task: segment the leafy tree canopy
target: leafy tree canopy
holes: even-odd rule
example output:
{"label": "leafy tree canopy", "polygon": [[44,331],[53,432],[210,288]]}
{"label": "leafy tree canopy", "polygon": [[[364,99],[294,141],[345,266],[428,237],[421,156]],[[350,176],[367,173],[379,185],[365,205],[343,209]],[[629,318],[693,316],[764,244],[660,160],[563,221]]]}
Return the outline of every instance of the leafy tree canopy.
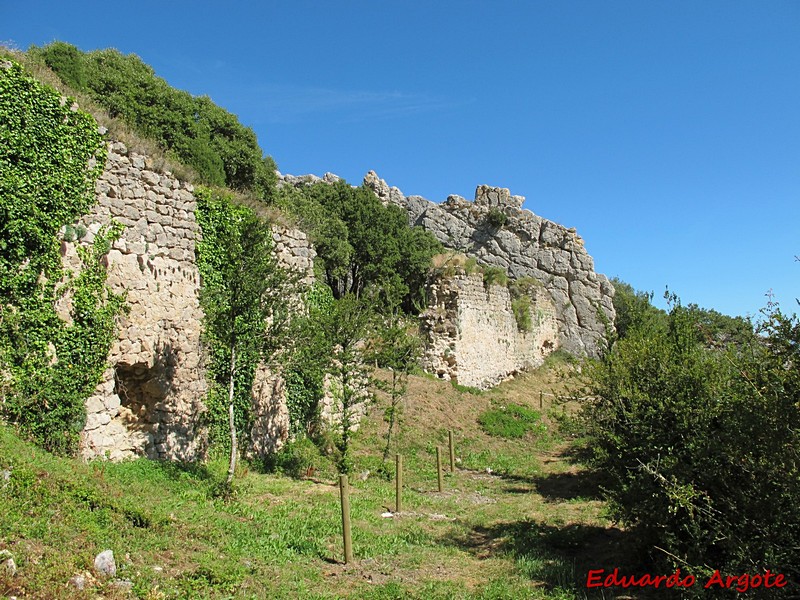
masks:
{"label": "leafy tree canopy", "polygon": [[69,43],[54,42],[41,48],[34,46],[29,49],[29,55],[47,65],[69,86],[88,95],[115,117],[120,117],[143,135],[155,140],[164,149],[173,153],[183,162],[197,171],[205,183],[240,190],[249,190],[267,199],[275,185],[275,165],[271,158],[263,156],[254,132],[241,124],[235,116],[216,105],[206,96],[197,97],[172,87],[136,55],[124,55],[112,48],[85,53]]}
{"label": "leafy tree canopy", "polygon": [[433,255],[441,251],[441,245],[431,234],[418,227],[410,228],[405,211],[393,205],[384,206],[371,190],[364,187],[352,187],[342,180],[332,184],[320,183],[300,188],[281,188],[277,194],[277,202],[300,218],[301,222],[312,232],[322,264],[325,279],[337,299],[351,293],[360,298],[368,287],[378,289],[382,301],[391,304],[396,300],[402,301],[404,309],[410,311],[422,301],[423,287]]}

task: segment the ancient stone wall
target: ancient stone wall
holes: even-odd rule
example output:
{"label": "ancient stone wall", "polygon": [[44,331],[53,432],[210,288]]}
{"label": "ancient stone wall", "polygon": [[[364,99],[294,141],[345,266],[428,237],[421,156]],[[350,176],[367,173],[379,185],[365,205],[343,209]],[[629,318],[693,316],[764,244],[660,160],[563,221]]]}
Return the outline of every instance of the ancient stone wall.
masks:
{"label": "ancient stone wall", "polygon": [[[140,455],[169,460],[193,460],[203,451],[205,440],[197,425],[207,387],[200,345],[202,313],[198,303],[199,275],[195,262],[194,246],[199,230],[194,214],[196,203],[191,185],[182,183],[167,173],[159,173],[151,168],[146,157],[128,152],[124,144],[111,143],[106,168],[96,185],[98,204],[81,222],[89,231],[81,243],[91,243],[93,235],[112,218],[126,226],[122,236],[107,254],[108,282],[113,291],[125,294],[130,311],[118,320],[118,339],[112,347],[107,369],[99,386],[87,401],[87,421],[82,437],[82,451],[85,457],[106,456],[117,459]],[[74,244],[65,244],[65,254],[69,261],[75,251]]]}
{"label": "ancient stone wall", "polygon": [[482,186],[477,187],[474,203],[459,196],[450,196],[443,204],[437,204],[418,196],[405,197],[398,188],[389,186],[371,170],[363,180],[384,202],[396,204],[408,212],[410,225],[420,225],[435,235],[445,246],[474,257],[482,264],[503,268],[512,278],[532,277],[544,284],[555,305],[560,345],[571,354],[596,356],[601,348],[607,324],[614,322],[613,287],[605,276],[595,273],[593,260],[584,247],[584,241],[576,232],[521,208],[524,197],[511,195],[507,189]]}
{"label": "ancient stone wall", "polygon": [[422,329],[427,339],[423,362],[424,369],[444,379],[452,379],[462,385],[487,389],[521,370],[539,366],[547,355],[558,347],[559,338],[555,307],[548,293],[542,288],[529,293],[531,322],[527,331],[521,331],[512,308],[512,299],[508,288],[500,285],[485,286],[482,273],[467,274],[462,272],[451,276],[436,276],[429,282],[428,291],[430,300],[428,308],[422,315]]}
{"label": "ancient stone wall", "polygon": [[[113,291],[125,294],[130,311],[118,319],[118,340],[113,344],[103,379],[86,403],[87,421],[82,437],[82,454],[88,458],[102,456],[118,459],[142,455],[157,459],[192,460],[203,454],[206,446],[206,434],[199,425],[207,386],[201,341],[202,313],[199,303],[200,276],[195,261],[195,242],[201,233],[195,219],[196,200],[191,185],[154,169],[147,157],[130,152],[120,142],[111,142],[106,168],[96,185],[97,203],[92,212],[80,221],[87,234],[75,242],[63,242],[64,261],[74,269],[80,268],[75,246],[91,243],[98,230],[113,219],[126,226],[123,234],[107,255],[108,283]],[[261,367],[253,391],[253,406],[256,417],[252,438],[265,451],[278,447],[288,434],[288,416],[282,384]],[[315,252],[304,232],[274,225],[275,252],[280,265],[300,272],[305,283],[312,281]],[[60,313],[67,316],[69,298]]]}

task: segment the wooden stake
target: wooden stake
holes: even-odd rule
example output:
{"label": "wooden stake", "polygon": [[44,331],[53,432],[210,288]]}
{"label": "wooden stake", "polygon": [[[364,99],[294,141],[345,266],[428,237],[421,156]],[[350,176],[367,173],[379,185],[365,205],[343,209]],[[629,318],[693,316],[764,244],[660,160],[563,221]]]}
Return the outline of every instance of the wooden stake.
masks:
{"label": "wooden stake", "polygon": [[441,451],[441,447],[437,445],[436,452],[437,473],[438,485],[438,490],[440,493],[443,492],[443,479],[442,470]]}
{"label": "wooden stake", "polygon": [[543,393],[544,392],[540,391],[539,404],[541,410],[543,407]]}
{"label": "wooden stake", "polygon": [[448,432],[449,449],[450,469],[452,474],[455,470],[455,457],[454,446],[453,433],[450,429]]}
{"label": "wooden stake", "polygon": [[350,517],[349,494],[349,487],[347,475],[342,474],[339,479],[342,515],[343,534],[345,565],[353,562],[352,542]]}
{"label": "wooden stake", "polygon": [[396,495],[395,512],[398,513],[402,511],[402,499],[403,477],[403,464],[402,455],[398,453],[396,456]]}

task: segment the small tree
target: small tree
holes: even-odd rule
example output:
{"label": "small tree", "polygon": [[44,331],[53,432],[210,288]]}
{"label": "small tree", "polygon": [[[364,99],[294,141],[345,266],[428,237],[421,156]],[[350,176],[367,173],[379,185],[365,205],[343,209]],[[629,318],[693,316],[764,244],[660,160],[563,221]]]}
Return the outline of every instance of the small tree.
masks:
{"label": "small tree", "polygon": [[353,424],[353,408],[358,402],[366,399],[369,394],[370,370],[365,358],[365,341],[370,332],[373,319],[373,312],[365,301],[349,294],[333,302],[331,310],[321,316],[319,324],[331,349],[325,369],[335,382],[341,401],[341,418],[336,431],[337,437],[336,444],[339,451],[339,469],[346,474],[351,468],[349,453],[350,436]]}
{"label": "small tree", "polygon": [[413,323],[410,318],[403,315],[396,304],[383,318],[373,346],[371,356],[378,365],[391,371],[391,380],[387,382],[377,381],[375,386],[389,395],[389,406],[385,412],[385,418],[388,423],[388,429],[382,458],[385,463],[390,455],[393,434],[401,414],[402,402],[406,394],[409,375],[421,356],[421,346],[419,338],[412,333]]}
{"label": "small tree", "polygon": [[228,198],[205,192],[200,192],[199,215],[204,239],[198,246],[200,268],[204,278],[201,300],[205,315],[205,337],[214,350],[214,358],[217,363],[216,382],[227,386],[228,422],[230,441],[230,461],[225,485],[229,489],[234,476],[237,454],[237,433],[235,411],[237,392],[248,397],[255,368],[260,360],[272,357],[278,349],[289,316],[290,278],[277,264],[272,252],[272,236],[270,226],[247,208],[233,205]]}

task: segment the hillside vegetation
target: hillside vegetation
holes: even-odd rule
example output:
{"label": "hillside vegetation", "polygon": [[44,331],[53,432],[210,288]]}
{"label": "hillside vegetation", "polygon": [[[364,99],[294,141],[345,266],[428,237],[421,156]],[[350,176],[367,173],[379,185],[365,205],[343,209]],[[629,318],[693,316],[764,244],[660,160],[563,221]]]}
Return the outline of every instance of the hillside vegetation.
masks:
{"label": "hillside vegetation", "polygon": [[[621,566],[634,559],[624,553],[626,534],[608,524],[591,477],[571,460],[554,421],[563,409],[551,394],[562,392],[572,370],[556,363],[487,393],[460,392],[449,383],[412,375],[395,448],[405,455],[404,510],[390,519],[381,515],[394,508],[394,483],[379,476],[387,399],[379,400],[355,436],[351,498],[355,563],[342,566],[341,524],[335,462],[301,440],[281,456],[277,474],[264,474],[250,466],[239,466],[235,495],[226,501],[215,496],[216,484],[224,475],[226,464],[220,460],[201,465],[180,465],[142,460],[117,464],[98,462],[87,464],[53,456],[19,440],[8,427],[0,428],[1,468],[11,472],[8,481],[0,486],[0,544],[13,552],[19,569],[14,578],[0,576],[0,594],[37,598],[127,597],[107,580],[92,578],[94,555],[112,548],[117,562],[117,578],[131,581],[133,594],[140,598],[325,598],[421,599],[583,598],[582,579],[589,565]],[[540,414],[539,424],[520,437],[488,435],[478,422],[479,415],[511,403]],[[436,492],[435,445],[447,446],[447,430],[455,432],[457,470],[446,474],[443,493]],[[80,592],[66,582],[84,572],[87,588]],[[539,410],[539,390],[544,392],[543,410]]]}
{"label": "hillside vegetation", "polygon": [[203,183],[250,191],[262,199],[268,198],[275,184],[275,163],[263,154],[252,129],[242,125],[235,116],[215,104],[206,96],[195,96],[172,87],[135,55],[124,55],[113,49],[82,52],[74,46],[63,42],[55,42],[41,48],[33,47],[28,51],[29,57],[47,66],[71,89],[85,94],[106,110],[111,117],[121,118],[141,135],[154,141],[163,149],[196,171]]}
{"label": "hillside vegetation", "polygon": [[[341,182],[292,188],[275,186],[274,164],[259,148],[252,132],[211,101],[172,89],[138,58],[109,50],[86,53],[56,42],[20,58],[37,76],[4,58],[0,79],[0,404],[5,423],[0,428],[0,550],[11,552],[20,569],[0,574],[0,593],[33,598],[73,597],[208,598],[290,597],[301,598],[579,598],[591,595],[585,586],[587,569],[606,568],[634,574],[682,571],[704,579],[719,569],[728,575],[783,573],[792,583],[769,597],[796,597],[800,575],[800,323],[771,304],[756,323],[670,299],[670,311],[653,308],[650,295],[615,281],[617,319],[601,359],[566,366],[553,359],[547,367],[483,394],[415,373],[414,314],[424,302],[424,280],[439,245],[427,232],[407,226],[399,209],[384,207],[370,191]],[[103,257],[120,228],[109,227],[81,257],[85,267],[78,276],[65,271],[58,256],[61,240],[80,237],[73,223],[91,207],[93,186],[104,157],[96,121],[39,79],[79,95],[121,128],[129,127],[210,184],[197,191],[204,242],[198,245],[209,369],[210,461],[192,466],[150,462],[83,464],[72,459],[86,418],[83,403],[102,373],[123,301],[106,287]],[[253,370],[259,361],[281,362],[286,381],[293,442],[265,461],[240,464],[221,487],[227,463],[220,458],[247,435]],[[271,255],[269,219],[282,211],[308,230],[318,249],[317,283],[310,291],[263,284],[286,279]],[[351,474],[356,562],[341,565],[336,474]],[[446,443],[448,430],[454,431],[461,463],[436,493],[435,448]],[[396,450],[406,456],[406,505],[400,515],[383,516],[392,507],[392,462],[384,460]],[[344,416],[337,426],[325,427],[318,412],[326,378],[334,380]],[[121,581],[93,580],[92,558],[106,547],[115,550]],[[348,426],[354,404],[366,399],[369,413],[356,434]],[[272,328],[301,299],[304,305],[280,332]],[[57,310],[68,293],[74,299],[67,319]],[[84,571],[84,591],[66,582]],[[554,404],[552,394],[575,396],[575,402]],[[485,269],[486,280],[502,280],[507,274]],[[521,303],[514,310],[521,328],[527,319]],[[624,590],[626,598],[643,596],[647,590]],[[706,592],[699,584],[684,594],[699,596]],[[600,590],[599,597],[613,597],[620,589]]]}

